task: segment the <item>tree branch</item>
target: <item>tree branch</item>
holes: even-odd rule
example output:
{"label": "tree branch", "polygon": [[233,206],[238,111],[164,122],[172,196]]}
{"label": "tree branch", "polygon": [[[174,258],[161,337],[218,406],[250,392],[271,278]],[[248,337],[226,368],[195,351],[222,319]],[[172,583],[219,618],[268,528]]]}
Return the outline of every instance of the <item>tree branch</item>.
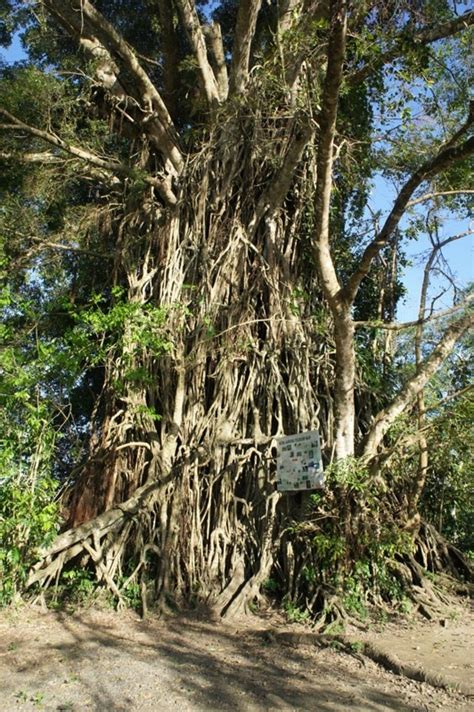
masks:
{"label": "tree branch", "polygon": [[[36,244],[35,255],[40,251],[42,247],[68,252],[72,252],[102,259],[110,260],[114,259],[114,255],[110,253],[102,253],[87,248],[60,243],[42,238],[26,233],[20,231],[16,228],[14,229],[5,225],[1,228],[9,233],[10,233],[27,241],[30,241]],[[28,250],[23,257],[29,257],[32,251]]]}
{"label": "tree branch", "polygon": [[[31,135],[41,139],[75,157],[87,162],[91,165],[110,173],[124,177],[133,177],[134,174],[132,168],[112,159],[104,159],[89,151],[71,144],[57,136],[48,132],[26,124],[16,117],[0,107],[0,114],[3,114],[11,123],[6,126],[8,129],[20,129]],[[146,174],[142,176],[144,181],[149,185],[157,189],[159,193],[168,205],[175,205],[177,200],[170,186],[169,181]],[[5,126],[0,124],[0,129],[5,128]]]}
{"label": "tree branch", "polygon": [[109,253],[101,253],[84,248],[69,245],[41,239],[29,235],[29,239],[37,244],[39,248],[43,247],[45,248],[58,250],[68,252],[72,252],[98,258],[107,260],[114,259],[114,255]]}
{"label": "tree branch", "polygon": [[423,363],[416,375],[407,382],[401,391],[388,407],[382,410],[376,417],[364,441],[362,448],[362,456],[366,459],[370,459],[375,456],[385,434],[396,419],[414,400],[449,355],[457,342],[466,332],[474,326],[474,314],[465,315],[450,325],[442,338],[430,355]]}
{"label": "tree branch", "polygon": [[218,22],[213,22],[209,25],[205,26],[204,31],[214,60],[215,66],[214,73],[216,77],[218,88],[219,98],[221,102],[227,98],[229,89],[228,82],[228,75],[222,36],[221,28]]}
{"label": "tree branch", "polygon": [[[123,165],[116,161],[111,159],[104,159],[89,151],[72,145],[55,135],[27,124],[6,110],[0,107],[0,114],[4,115],[11,123],[6,127],[10,129],[15,128],[20,129],[57,147],[58,148],[67,152],[98,167],[113,171],[118,173],[124,170]],[[6,126],[1,124],[0,129]]]}
{"label": "tree branch", "polygon": [[[22,153],[16,152],[0,152],[0,160],[11,161],[26,163],[55,164],[63,164],[66,160],[59,155],[49,151],[44,151],[42,152],[26,152]],[[0,124],[0,129],[3,127]]]}
{"label": "tree branch", "polygon": [[468,189],[460,189],[458,190],[439,191],[427,193],[415,199],[408,202],[406,207],[409,208],[421,203],[426,202],[433,199],[437,197],[441,197],[455,195],[470,194],[474,194],[474,190]]}
{"label": "tree branch", "polygon": [[258,15],[261,7],[262,0],[240,0],[236,24],[232,55],[232,60],[230,80],[230,94],[239,94],[243,91],[248,78],[251,46],[255,32]]}
{"label": "tree branch", "polygon": [[162,31],[162,35],[161,40],[163,48],[163,68],[164,96],[171,115],[174,116],[176,109],[176,99],[179,83],[179,61],[178,40],[173,20],[173,7],[169,0],[158,0],[158,9]]}
{"label": "tree branch", "polygon": [[461,138],[466,134],[474,123],[474,100],[471,99],[469,105],[469,111],[467,120],[465,122],[452,137],[441,146],[443,150],[451,147],[458,143]]}
{"label": "tree branch", "polygon": [[290,29],[296,12],[302,4],[303,0],[280,0],[278,4],[278,31],[280,35],[284,33]]}
{"label": "tree branch", "polygon": [[438,174],[455,163],[464,159],[474,153],[474,136],[458,146],[452,146],[439,152],[433,159],[429,160],[418,169],[403,186],[381,230],[375,238],[366,248],[356,270],[349,279],[341,294],[348,302],[353,303],[361,283],[368,273],[374,259],[387,244],[398,226],[402,217],[415,190],[426,180]]}
{"label": "tree branch", "polygon": [[113,57],[119,59],[127,73],[133,78],[132,82],[124,80],[123,84],[130,88],[130,96],[134,97],[138,89],[138,101],[144,114],[141,123],[147,129],[146,133],[151,135],[156,146],[170,165],[166,167],[179,174],[183,164],[181,153],[178,147],[175,129],[167,108],[156,88],[141,65],[134,51],[112,25],[92,5],[88,0],[41,0],[44,7],[57,19],[73,38],[77,39],[85,50],[95,58],[106,62],[101,83],[107,88],[111,88],[116,80],[115,74],[117,67]]}
{"label": "tree branch", "polygon": [[406,31],[401,33],[394,43],[392,47],[379,55],[373,62],[362,67],[348,76],[348,81],[352,84],[358,84],[364,81],[375,71],[384,65],[403,56],[406,50],[407,42],[413,45],[423,45],[430,44],[436,41],[453,35],[474,24],[474,12],[468,12],[461,16],[437,25],[433,27],[424,28],[414,33],[408,40]]}
{"label": "tree branch", "polygon": [[374,321],[354,321],[355,328],[371,328],[394,331],[400,331],[409,328],[422,326],[431,322],[450,315],[468,306],[474,299],[474,294],[470,294],[460,303],[435,313],[425,318],[415,320],[406,322],[392,322],[386,323]]}
{"label": "tree branch", "polygon": [[[48,151],[43,151],[39,152],[0,152],[0,159],[8,162],[12,162],[28,164],[35,164],[55,166],[64,166],[74,160],[73,158],[66,159],[55,153]],[[86,168],[82,174],[84,178],[97,180],[110,186],[119,184],[121,180],[117,175],[105,169],[96,167],[84,161]],[[12,124],[10,125],[0,124],[0,130],[7,128],[14,131],[18,126]]]}
{"label": "tree branch", "polygon": [[[401,434],[395,443],[391,444],[389,448],[383,449],[380,453],[383,457],[385,465],[393,455],[400,450],[401,446],[405,449],[419,443],[420,439],[425,438],[426,434],[437,426],[451,417],[450,413],[444,413],[432,419],[428,423],[419,428],[415,433]],[[439,409],[443,405],[451,400],[456,399],[468,394],[474,389],[474,385],[469,385],[444,397],[426,409],[427,412]]]}
{"label": "tree branch", "polygon": [[271,218],[282,205],[294,179],[294,172],[302,156],[305,149],[314,133],[314,128],[307,124],[306,126],[298,127],[289,141],[287,149],[281,166],[260,197],[253,217],[249,225],[249,232],[252,233],[259,223],[263,216]]}
{"label": "tree branch", "polygon": [[68,558],[82,550],[82,544],[76,548],[74,545],[81,543],[94,531],[101,537],[110,531],[122,525],[125,519],[133,517],[146,507],[155,494],[169,483],[175,474],[173,473],[162,480],[144,484],[136,490],[134,494],[127,501],[108,510],[91,520],[75,528],[58,535],[49,547],[38,552],[40,559],[30,570],[26,586],[29,587],[35,583],[47,577],[50,570],[55,571],[55,562],[50,563],[49,558],[68,549],[69,554]]}
{"label": "tree branch", "polygon": [[219,93],[216,78],[208,59],[205,38],[193,0],[175,0],[177,6],[190,43],[199,66],[203,88],[208,102],[211,107],[219,102]]}
{"label": "tree branch", "polygon": [[331,254],[329,240],[329,216],[332,182],[333,152],[339,94],[342,81],[347,29],[347,10],[345,0],[339,0],[333,4],[332,30],[329,38],[326,75],[319,121],[320,127],[317,150],[317,181],[315,193],[315,235],[313,251],[324,294],[332,308],[334,308],[336,295],[341,291]]}
{"label": "tree branch", "polygon": [[315,49],[313,41],[307,42],[297,43],[291,42],[282,44],[282,38],[285,32],[291,29],[292,35],[310,38],[307,32],[307,25],[309,17],[315,23],[329,19],[329,3],[325,0],[286,0],[284,4],[280,6],[279,30],[277,36],[282,63],[285,68],[284,72],[285,82],[293,94],[298,85],[302,69],[308,61],[308,71],[310,75],[314,75],[324,63],[323,57],[327,50],[325,41],[321,40]]}

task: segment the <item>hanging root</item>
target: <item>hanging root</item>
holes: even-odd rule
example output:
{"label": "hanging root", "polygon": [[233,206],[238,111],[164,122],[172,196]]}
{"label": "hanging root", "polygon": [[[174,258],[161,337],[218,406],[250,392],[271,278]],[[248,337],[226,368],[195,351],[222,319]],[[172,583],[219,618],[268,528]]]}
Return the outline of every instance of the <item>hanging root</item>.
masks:
{"label": "hanging root", "polygon": [[[288,601],[327,623],[341,622],[351,614],[330,574],[346,575],[386,524],[384,512],[374,512],[354,495],[363,480],[354,472],[356,487],[327,488],[322,520],[290,536],[289,522],[305,520],[304,504],[289,496],[282,500],[275,490],[275,438],[286,433],[318,429],[327,453],[334,442],[334,347],[329,320],[307,259],[313,228],[308,211],[314,184],[314,157],[293,171],[291,141],[281,135],[278,119],[266,116],[264,101],[258,110],[221,117],[183,173],[179,210],[163,210],[152,196],[134,209],[125,195],[121,218],[110,215],[107,234],[116,237],[114,286],[127,290],[124,323],[120,322],[121,338],[107,352],[103,390],[91,421],[90,455],[82,473],[74,479],[68,503],[70,529],[57,538],[30,572],[28,586],[57,583],[65,566],[78,563],[95,571],[97,579],[121,602],[126,585],[138,584],[144,613],[150,602],[205,602],[228,617],[250,610],[259,598],[262,584],[276,572]],[[453,548],[443,551],[431,531],[419,551],[432,565],[461,567]],[[414,559],[403,574],[425,597],[429,594]],[[371,499],[391,508],[386,496],[376,491]],[[253,151],[265,136],[265,152]]]}
{"label": "hanging root", "polygon": [[[183,175],[179,210],[128,208],[116,223],[111,215],[109,229],[117,236],[116,286],[127,285],[127,315],[121,339],[110,352],[106,364],[101,406],[95,409],[88,461],[73,483],[67,504],[71,529],[58,537],[31,572],[27,585],[55,583],[65,566],[78,562],[95,570],[97,579],[117,596],[123,594],[123,581],[140,584],[143,609],[149,600],[204,601],[229,617],[249,610],[259,597],[262,583],[269,577],[287,516],[275,490],[275,437],[292,431],[320,429],[327,443],[332,439],[332,406],[329,396],[333,371],[333,346],[325,328],[315,329],[315,311],[320,305],[320,294],[313,291],[314,276],[307,267],[307,247],[304,236],[305,212],[313,176],[310,164],[299,172],[274,168],[292,155],[276,121],[260,118],[265,114],[263,110],[225,118],[212,130]],[[269,159],[256,156],[251,146],[261,144],[263,128],[268,141]],[[301,185],[283,210],[283,201],[291,183]]]}
{"label": "hanging root", "polygon": [[285,595],[283,602],[290,620],[311,620],[318,630],[335,632],[350,624],[362,626],[369,616],[397,612],[417,613],[429,620],[446,615],[446,607],[454,604],[453,594],[472,595],[472,565],[461,552],[443,539],[433,527],[423,521],[415,538],[410,538],[391,515],[389,506],[379,507],[380,498],[369,492],[361,494],[345,491],[334,486],[332,491],[319,498],[315,506],[309,504],[304,518],[289,528],[282,536],[278,568],[274,571],[279,578],[280,589]]}
{"label": "hanging root", "polygon": [[[47,550],[41,552],[41,557],[30,573],[26,587],[39,586],[46,588],[58,582],[66,565],[78,565],[95,570],[97,582],[109,590],[121,606],[124,602],[124,594],[132,582],[139,586],[142,612],[146,615],[150,601],[156,607],[168,606],[168,601],[191,603],[193,598],[205,602],[220,614],[230,617],[249,611],[253,602],[260,596],[260,589],[272,566],[275,544],[278,540],[277,513],[278,494],[274,492],[261,501],[261,509],[254,497],[257,520],[255,524],[249,516],[251,511],[239,512],[240,520],[234,519],[238,510],[217,506],[220,501],[215,499],[219,491],[215,481],[207,494],[214,499],[212,512],[209,502],[202,505],[189,481],[174,473],[166,479],[142,486],[130,499],[91,520],[60,535]],[[221,479],[220,494],[227,502],[232,493]],[[196,482],[202,499],[206,492],[200,478]],[[214,515],[207,528],[202,512]],[[203,536],[203,522],[209,533],[207,541]],[[196,507],[194,511],[188,504],[194,500]],[[244,516],[248,517],[247,526],[243,527]],[[250,543],[245,538],[250,531]],[[129,562],[135,562],[131,571]],[[228,478],[227,486],[233,482]]]}

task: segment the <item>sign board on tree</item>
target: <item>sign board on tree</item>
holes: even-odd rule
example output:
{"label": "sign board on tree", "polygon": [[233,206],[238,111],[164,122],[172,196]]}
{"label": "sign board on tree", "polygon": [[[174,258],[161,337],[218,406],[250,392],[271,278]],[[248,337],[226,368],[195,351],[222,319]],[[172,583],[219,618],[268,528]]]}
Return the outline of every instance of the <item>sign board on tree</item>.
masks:
{"label": "sign board on tree", "polygon": [[308,431],[298,434],[283,436],[277,439],[277,490],[282,491],[294,491],[318,489],[324,487],[324,478],[319,435],[318,431]]}

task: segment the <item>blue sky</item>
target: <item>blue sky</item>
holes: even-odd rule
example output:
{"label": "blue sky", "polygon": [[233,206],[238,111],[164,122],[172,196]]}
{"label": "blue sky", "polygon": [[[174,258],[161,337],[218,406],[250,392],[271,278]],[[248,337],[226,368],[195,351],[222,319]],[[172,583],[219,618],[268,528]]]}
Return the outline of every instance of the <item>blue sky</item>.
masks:
{"label": "blue sky", "polygon": [[[402,322],[416,319],[418,314],[420,291],[423,278],[424,267],[431,251],[431,244],[427,234],[421,234],[417,240],[405,243],[404,249],[411,264],[404,271],[403,281],[407,294],[398,307],[397,319]],[[464,289],[469,283],[474,282],[474,235],[470,235],[445,247],[442,252],[449,266],[458,289]],[[369,203],[374,211],[381,211],[383,216],[389,213],[395,197],[395,191],[393,186],[379,177],[374,187]],[[439,232],[439,239],[443,240],[451,236],[474,229],[474,218],[464,220],[460,220],[452,216],[447,216]],[[446,280],[433,273],[430,293],[431,297],[438,295],[448,286]],[[436,309],[440,310],[452,306],[453,289],[448,289],[447,293],[442,296],[436,303]]]}
{"label": "blue sky", "polygon": [[8,49],[2,48],[0,50],[0,56],[5,62],[10,63],[24,59],[26,56],[24,52],[21,44],[21,40],[19,34],[14,34],[12,42]]}
{"label": "blue sky", "polygon": [[[397,317],[399,321],[409,321],[417,318],[420,291],[426,257],[430,249],[429,235],[421,235],[419,240],[410,242],[405,248],[411,264],[405,271],[403,281],[407,292],[405,298],[399,303]],[[461,289],[474,281],[474,236],[470,236],[444,247],[443,253],[455,278],[457,287]],[[392,185],[378,177],[371,195],[370,206],[375,211],[381,211],[382,217],[390,211],[395,195]],[[462,221],[452,218],[446,220],[440,232],[440,238],[444,239],[452,235],[474,229],[474,217],[469,220]],[[10,47],[0,52],[0,56],[8,63],[13,63],[26,57],[22,47],[20,37],[16,33]],[[431,296],[441,293],[446,285],[446,280],[433,275]],[[450,288],[446,294],[437,301],[437,308],[442,309],[448,307],[452,304],[452,292]]]}

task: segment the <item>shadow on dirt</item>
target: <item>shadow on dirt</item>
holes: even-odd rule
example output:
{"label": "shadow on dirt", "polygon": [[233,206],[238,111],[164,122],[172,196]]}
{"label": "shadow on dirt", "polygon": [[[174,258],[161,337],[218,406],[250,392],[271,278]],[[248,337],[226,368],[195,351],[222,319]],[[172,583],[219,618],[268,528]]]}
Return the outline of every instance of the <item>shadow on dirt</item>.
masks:
{"label": "shadow on dirt", "polygon": [[347,655],[303,644],[290,645],[275,641],[264,630],[219,623],[191,615],[162,620],[151,618],[143,622],[135,616],[86,611],[72,616],[64,613],[34,614],[38,619],[35,625],[30,622],[30,640],[26,630],[16,631],[16,641],[10,644],[10,655],[4,656],[2,668],[7,664],[4,688],[17,709],[37,709],[35,690],[41,690],[41,708],[48,710],[98,710],[102,711],[139,710],[264,710],[277,709],[334,711],[345,709],[351,710],[413,712],[421,708],[405,701],[403,694],[397,694],[395,685],[373,672],[369,677],[363,664]]}

